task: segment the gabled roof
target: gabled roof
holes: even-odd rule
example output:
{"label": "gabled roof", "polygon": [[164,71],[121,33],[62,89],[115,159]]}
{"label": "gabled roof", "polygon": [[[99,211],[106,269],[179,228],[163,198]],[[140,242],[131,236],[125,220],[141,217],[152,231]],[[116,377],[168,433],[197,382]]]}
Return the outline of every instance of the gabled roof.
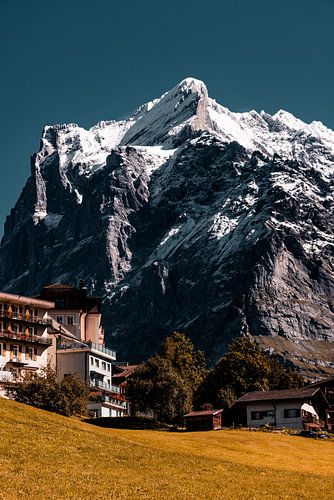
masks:
{"label": "gabled roof", "polygon": [[240,397],[237,401],[237,403],[243,403],[265,401],[285,400],[290,399],[304,399],[312,397],[316,392],[320,390],[319,387],[306,387],[298,389],[275,390],[269,391],[257,391],[249,392]]}
{"label": "gabled roof", "polygon": [[207,416],[214,416],[223,412],[223,409],[211,409],[213,410],[208,410],[194,411],[184,415],[184,417],[188,417]]}

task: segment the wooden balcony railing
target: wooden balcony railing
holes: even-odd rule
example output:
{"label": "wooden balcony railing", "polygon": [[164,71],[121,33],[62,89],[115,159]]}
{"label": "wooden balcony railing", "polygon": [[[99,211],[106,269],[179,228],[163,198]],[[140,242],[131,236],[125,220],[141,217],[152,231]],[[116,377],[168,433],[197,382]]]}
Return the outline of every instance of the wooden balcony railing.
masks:
{"label": "wooden balcony railing", "polygon": [[43,325],[47,326],[51,324],[51,320],[50,318],[46,318],[46,319],[42,317],[34,315],[10,312],[8,311],[0,310],[0,319],[8,321],[20,321],[31,324],[38,325]]}
{"label": "wooden balcony railing", "polygon": [[11,340],[28,343],[31,344],[36,344],[48,346],[52,345],[52,340],[50,339],[35,335],[29,335],[22,333],[17,332],[13,332],[9,330],[4,330],[0,331],[0,338],[7,340]]}

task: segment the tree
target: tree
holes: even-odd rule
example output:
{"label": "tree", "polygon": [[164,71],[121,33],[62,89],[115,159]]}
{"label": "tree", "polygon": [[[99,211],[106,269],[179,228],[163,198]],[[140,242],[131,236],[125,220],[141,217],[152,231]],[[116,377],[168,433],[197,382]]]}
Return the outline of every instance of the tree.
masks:
{"label": "tree", "polygon": [[185,382],[169,361],[156,354],[140,367],[136,370],[128,382],[127,390],[127,394],[135,410],[143,413],[150,414],[155,418],[163,422],[174,423],[179,422],[183,415],[192,409],[192,391],[190,385]]}
{"label": "tree", "polygon": [[67,375],[60,384],[57,380],[56,372],[48,365],[39,372],[29,372],[24,374],[22,379],[6,384],[6,395],[19,402],[49,411],[58,413],[66,416],[86,414],[89,394],[89,390],[86,384],[81,381],[79,375],[75,374]]}
{"label": "tree", "polygon": [[208,375],[199,388],[196,394],[196,405],[200,406],[204,403],[210,403],[217,407],[228,408],[232,402],[246,392],[260,390],[286,389],[300,387],[304,384],[301,376],[293,370],[282,365],[278,360],[266,355],[253,340],[247,338],[238,338],[231,342],[226,353],[218,362],[214,368]]}
{"label": "tree", "polygon": [[195,391],[207,373],[205,358],[203,351],[196,350],[190,338],[182,333],[174,332],[171,336],[167,337],[161,346],[158,352],[162,358],[169,360],[173,367],[185,381],[189,383]]}
{"label": "tree", "polygon": [[164,422],[175,424],[181,422],[183,415],[192,409],[193,398],[194,392],[202,381],[206,373],[204,355],[195,349],[190,339],[181,333],[175,332],[164,341],[156,355],[152,357],[136,370],[129,380],[127,387],[127,394],[132,404],[133,410],[151,414],[156,418]]}

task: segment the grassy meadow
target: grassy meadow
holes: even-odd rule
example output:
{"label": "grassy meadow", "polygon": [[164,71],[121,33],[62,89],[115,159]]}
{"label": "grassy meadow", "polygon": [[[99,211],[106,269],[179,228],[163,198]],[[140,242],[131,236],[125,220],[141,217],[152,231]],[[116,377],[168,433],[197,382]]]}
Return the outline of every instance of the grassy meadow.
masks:
{"label": "grassy meadow", "polygon": [[334,442],[315,440],[294,436],[237,430],[197,433],[175,433],[163,431],[136,431],[98,428],[74,419],[63,417],[0,398],[1,435],[0,446],[0,498],[6,500],[19,498],[56,499],[233,499],[258,499],[267,498],[284,499],[331,499],[334,495]]}

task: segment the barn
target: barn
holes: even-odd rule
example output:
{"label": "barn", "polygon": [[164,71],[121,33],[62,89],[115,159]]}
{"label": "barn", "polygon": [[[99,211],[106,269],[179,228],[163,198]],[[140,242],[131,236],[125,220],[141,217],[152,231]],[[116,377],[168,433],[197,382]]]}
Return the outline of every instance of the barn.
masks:
{"label": "barn", "polygon": [[222,417],[223,409],[215,409],[211,410],[194,411],[185,415],[184,418],[185,426],[187,431],[199,431],[214,430],[218,430],[222,429]]}

